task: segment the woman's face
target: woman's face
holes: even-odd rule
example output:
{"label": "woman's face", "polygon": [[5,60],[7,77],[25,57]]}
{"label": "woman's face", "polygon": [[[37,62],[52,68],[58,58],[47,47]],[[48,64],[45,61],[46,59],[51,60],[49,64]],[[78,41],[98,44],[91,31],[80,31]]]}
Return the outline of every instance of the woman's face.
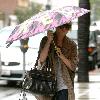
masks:
{"label": "woman's face", "polygon": [[66,35],[67,34],[69,30],[67,28],[63,27],[57,27],[56,30],[57,34],[61,34]]}

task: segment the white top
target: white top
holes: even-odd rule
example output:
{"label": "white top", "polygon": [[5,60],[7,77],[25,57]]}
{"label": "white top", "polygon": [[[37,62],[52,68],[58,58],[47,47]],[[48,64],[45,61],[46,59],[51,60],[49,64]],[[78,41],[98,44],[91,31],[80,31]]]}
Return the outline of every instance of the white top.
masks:
{"label": "white top", "polygon": [[66,86],[62,77],[61,66],[61,64],[59,59],[58,57],[58,61],[56,65],[56,72],[57,84],[57,91],[59,91],[63,89],[67,89],[67,86]]}

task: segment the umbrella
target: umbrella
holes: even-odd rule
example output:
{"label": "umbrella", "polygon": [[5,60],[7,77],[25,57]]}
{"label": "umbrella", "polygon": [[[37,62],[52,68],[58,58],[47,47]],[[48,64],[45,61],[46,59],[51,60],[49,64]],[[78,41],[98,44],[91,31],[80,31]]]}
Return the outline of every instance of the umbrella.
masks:
{"label": "umbrella", "polygon": [[74,6],[64,6],[64,7],[56,9],[43,11],[33,16],[27,20],[20,24],[16,26],[14,30],[12,32],[10,36],[9,36],[7,41],[6,41],[8,48],[13,42],[13,41],[22,39],[26,39],[27,38],[43,32],[54,28],[64,24],[67,23],[71,22],[72,20],[81,16],[89,12],[89,10],[82,8]]}

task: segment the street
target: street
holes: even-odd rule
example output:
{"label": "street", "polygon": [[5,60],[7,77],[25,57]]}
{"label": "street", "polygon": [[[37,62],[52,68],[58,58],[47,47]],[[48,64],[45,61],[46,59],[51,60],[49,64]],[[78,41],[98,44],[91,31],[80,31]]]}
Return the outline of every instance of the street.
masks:
{"label": "street", "polygon": [[[93,72],[89,74],[89,76],[90,82],[88,83],[78,83],[77,80],[77,76],[76,74],[75,81],[75,91],[76,99],[74,100],[100,100],[100,95],[99,97],[100,91],[100,77],[99,79],[100,75],[100,71],[99,73],[95,73]],[[20,97],[20,100],[23,100],[21,99],[24,97],[20,96],[21,90],[21,88],[17,87],[8,87],[5,81],[0,81],[0,100],[19,100]],[[36,100],[36,98],[34,97],[35,96],[29,93],[26,93],[27,100]]]}
{"label": "street", "polygon": [[[21,92],[21,89],[18,87],[8,87],[6,83],[6,81],[0,81],[0,100],[19,100],[19,97],[21,99],[24,97],[20,96]],[[26,96],[28,100],[36,100],[34,96],[32,94],[28,93],[26,93]]]}
{"label": "street", "polygon": [[77,82],[77,76],[76,74],[75,81],[75,93],[76,99],[74,100],[100,100],[100,68],[99,70],[97,69],[94,71],[89,72],[89,82],[90,83],[86,82],[81,83]]}

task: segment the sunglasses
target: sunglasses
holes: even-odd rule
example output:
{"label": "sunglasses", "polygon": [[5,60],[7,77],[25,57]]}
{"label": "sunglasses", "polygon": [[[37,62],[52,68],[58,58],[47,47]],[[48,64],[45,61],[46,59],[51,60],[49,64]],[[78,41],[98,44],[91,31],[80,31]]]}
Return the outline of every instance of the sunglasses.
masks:
{"label": "sunglasses", "polygon": [[71,25],[67,24],[68,25],[65,24],[61,26],[58,27],[61,29],[65,29],[63,28],[70,29],[71,29]]}

